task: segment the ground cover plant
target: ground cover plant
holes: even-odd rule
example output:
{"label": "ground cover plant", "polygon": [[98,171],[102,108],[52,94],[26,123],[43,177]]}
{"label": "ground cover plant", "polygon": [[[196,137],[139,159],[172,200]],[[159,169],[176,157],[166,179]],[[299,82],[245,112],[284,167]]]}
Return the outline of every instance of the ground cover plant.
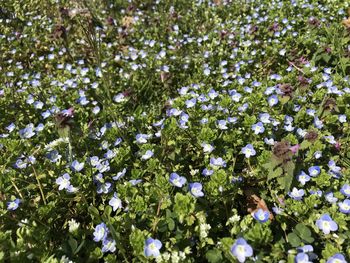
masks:
{"label": "ground cover plant", "polygon": [[24,1],[2,1],[0,12],[0,262],[328,262],[348,262],[350,258],[350,105],[350,21],[347,1],[280,0],[276,1],[179,0],[173,1],[130,0],[50,1],[28,0]]}

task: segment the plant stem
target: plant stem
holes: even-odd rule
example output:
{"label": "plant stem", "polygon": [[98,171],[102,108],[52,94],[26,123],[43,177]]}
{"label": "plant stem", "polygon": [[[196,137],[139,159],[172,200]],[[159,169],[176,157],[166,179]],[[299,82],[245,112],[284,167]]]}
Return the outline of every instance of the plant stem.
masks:
{"label": "plant stem", "polygon": [[36,171],[33,165],[31,165],[32,169],[36,179],[41,195],[42,198],[45,205],[47,205],[46,199],[43,191],[42,186],[39,179]]}
{"label": "plant stem", "polygon": [[15,183],[12,179],[13,178],[10,179],[11,183],[15,189],[17,193],[18,193],[22,200],[24,199],[22,194]]}

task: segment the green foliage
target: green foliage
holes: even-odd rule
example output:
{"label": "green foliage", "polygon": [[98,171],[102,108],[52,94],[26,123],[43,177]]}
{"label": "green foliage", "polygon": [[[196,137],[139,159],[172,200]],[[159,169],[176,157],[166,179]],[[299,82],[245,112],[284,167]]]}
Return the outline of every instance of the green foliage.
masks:
{"label": "green foliage", "polygon": [[[0,262],[237,262],[237,256],[230,251],[239,238],[244,238],[254,253],[246,258],[247,262],[293,262],[304,245],[312,245],[314,254],[307,252],[311,262],[325,262],[336,253],[342,253],[349,260],[350,248],[349,212],[344,204],[349,197],[346,187],[350,182],[350,90],[349,81],[350,69],[349,28],[344,20],[349,4],[345,1],[265,1],[238,1],[218,0],[206,1],[96,0],[86,1],[25,0],[21,1],[1,1],[0,13]],[[317,222],[327,213],[337,225],[337,230],[327,234]],[[146,255],[148,238],[160,241],[162,245],[157,256]],[[263,224],[255,213],[262,210],[269,216]],[[242,150],[249,144],[255,149],[247,153]],[[320,168],[317,175],[311,174],[310,167]],[[175,172],[182,180],[173,180]]]}

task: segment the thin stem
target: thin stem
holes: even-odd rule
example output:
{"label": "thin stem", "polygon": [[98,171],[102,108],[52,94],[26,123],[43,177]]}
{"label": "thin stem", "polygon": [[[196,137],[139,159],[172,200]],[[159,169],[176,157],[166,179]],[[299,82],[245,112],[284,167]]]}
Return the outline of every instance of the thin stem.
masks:
{"label": "thin stem", "polygon": [[294,63],[288,60],[287,60],[290,65],[291,65],[296,69],[303,74],[305,74],[303,70],[295,65]]}
{"label": "thin stem", "polygon": [[39,178],[35,169],[33,165],[31,165],[32,169],[36,179],[41,195],[42,198],[45,205],[47,205],[46,199],[43,191],[42,186],[40,182]]}
{"label": "thin stem", "polygon": [[21,198],[23,201],[24,198],[22,194],[19,189],[15,183],[12,179],[13,178],[10,179],[11,183],[15,189],[18,194]]}

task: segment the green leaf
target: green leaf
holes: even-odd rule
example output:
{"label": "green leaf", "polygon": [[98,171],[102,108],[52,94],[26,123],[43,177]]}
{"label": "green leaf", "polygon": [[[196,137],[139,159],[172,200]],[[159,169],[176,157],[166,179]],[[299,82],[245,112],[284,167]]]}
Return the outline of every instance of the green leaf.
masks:
{"label": "green leaf", "polygon": [[70,237],[68,241],[68,242],[70,246],[71,250],[73,253],[73,255],[76,250],[78,246],[78,244],[76,240],[72,237]]}
{"label": "green leaf", "polygon": [[309,141],[305,140],[300,144],[300,149],[303,150],[308,148],[313,144]]}
{"label": "green leaf", "polygon": [[286,104],[290,99],[290,97],[288,96],[282,96],[280,99],[282,105]]}
{"label": "green leaf", "polygon": [[74,252],[74,254],[80,253],[79,252],[85,243],[85,239],[83,239],[79,246],[77,248]]}
{"label": "green leaf", "polygon": [[99,216],[99,212],[96,207],[92,206],[89,206],[88,211],[92,216],[94,218],[99,218],[100,214]]}
{"label": "green leaf", "polygon": [[294,231],[300,238],[308,243],[312,243],[314,240],[314,238],[312,236],[311,230],[306,226],[302,224],[297,224],[294,230]]}
{"label": "green leaf", "polygon": [[299,237],[294,233],[290,233],[287,235],[288,241],[293,247],[298,247],[301,243],[301,241]]}
{"label": "green leaf", "polygon": [[222,262],[223,257],[222,256],[222,252],[220,250],[216,249],[211,249],[213,250],[208,250],[206,254],[206,259],[207,259],[209,263],[215,263]]}
{"label": "green leaf", "polygon": [[283,165],[283,168],[286,173],[293,178],[294,173],[295,165],[292,161],[291,161],[287,162],[287,163]]}
{"label": "green leaf", "polygon": [[103,257],[103,253],[99,247],[94,248],[96,249],[89,255],[94,259],[99,259]]}
{"label": "green leaf", "polygon": [[277,180],[280,186],[280,188],[284,189],[286,193],[289,192],[293,179],[293,176],[292,176],[288,174],[284,174],[284,176],[278,178]]}
{"label": "green leaf", "polygon": [[171,231],[173,231],[175,228],[175,223],[173,219],[171,218],[167,218],[168,229]]}
{"label": "green leaf", "polygon": [[107,217],[106,218],[110,217],[110,215],[112,211],[112,207],[108,205],[108,206],[105,207],[105,210],[103,214],[103,217]]}
{"label": "green leaf", "polygon": [[283,173],[283,169],[280,167],[278,167],[278,168],[271,172],[269,172],[268,176],[268,180],[270,180],[277,177],[281,176]]}

